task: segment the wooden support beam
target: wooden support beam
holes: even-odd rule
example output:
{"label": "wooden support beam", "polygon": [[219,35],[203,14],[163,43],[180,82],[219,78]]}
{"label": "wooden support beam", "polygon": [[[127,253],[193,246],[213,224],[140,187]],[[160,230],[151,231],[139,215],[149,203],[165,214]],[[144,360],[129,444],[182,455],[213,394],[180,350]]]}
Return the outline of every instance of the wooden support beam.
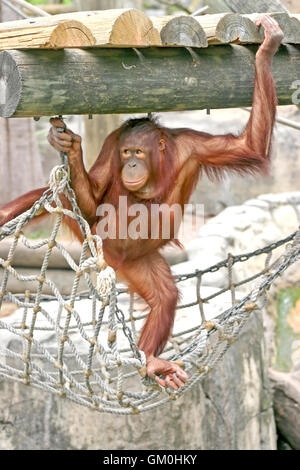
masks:
{"label": "wooden support beam", "polygon": [[[116,49],[94,48],[86,50],[78,49],[67,49],[59,51],[36,50],[26,51],[5,51],[0,54],[0,116],[5,117],[20,116],[49,116],[57,114],[88,114],[137,113],[157,111],[178,111],[211,108],[224,108],[250,106],[252,102],[256,46],[232,45],[195,49],[192,55],[184,48],[145,48],[138,56],[133,49]],[[288,45],[281,47],[274,59],[273,71],[277,89],[279,104],[291,104],[294,91],[292,82],[297,79],[300,68],[300,47]]]}
{"label": "wooden support beam", "polygon": [[203,47],[207,47],[208,44],[205,32],[199,23],[193,16],[181,15],[179,16],[173,16],[151,17],[152,22],[155,28],[159,31],[162,43],[162,45],[167,46]]}
{"label": "wooden support beam", "polygon": [[160,35],[153,25],[150,19],[143,13],[134,9],[117,9],[91,12],[80,12],[9,22],[0,24],[0,50],[18,49],[47,48],[87,47],[92,45],[106,47],[126,47],[157,46],[161,45]]}

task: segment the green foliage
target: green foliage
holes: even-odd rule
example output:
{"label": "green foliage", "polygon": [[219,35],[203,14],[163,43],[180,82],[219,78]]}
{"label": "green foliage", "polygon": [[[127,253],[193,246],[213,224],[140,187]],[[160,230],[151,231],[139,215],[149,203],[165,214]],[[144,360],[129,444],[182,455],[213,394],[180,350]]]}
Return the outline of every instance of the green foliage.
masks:
{"label": "green foliage", "polygon": [[[37,5],[36,6],[43,4],[45,4],[48,3],[44,0],[25,0],[27,1],[33,5]],[[63,0],[59,3],[66,4],[70,4],[73,2],[70,0]]]}
{"label": "green foliage", "polygon": [[296,303],[300,298],[300,288],[297,287],[281,290],[278,295],[277,310],[276,335],[276,360],[275,367],[279,370],[286,372],[290,371],[293,366],[293,353],[299,342],[300,338],[300,334],[292,328],[288,320],[291,314],[293,308],[295,308]]}
{"label": "green foliage", "polygon": [[27,2],[32,4],[33,5],[45,4],[46,2],[43,0],[26,0]]}

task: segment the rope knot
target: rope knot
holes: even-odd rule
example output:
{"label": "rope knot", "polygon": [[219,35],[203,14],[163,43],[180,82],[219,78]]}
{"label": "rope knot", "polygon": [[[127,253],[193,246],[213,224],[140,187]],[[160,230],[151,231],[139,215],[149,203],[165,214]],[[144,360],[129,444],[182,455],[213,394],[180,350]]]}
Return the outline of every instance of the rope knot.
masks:
{"label": "rope knot", "polygon": [[115,282],[115,273],[113,269],[109,266],[108,266],[103,270],[97,274],[97,282],[96,286],[97,290],[101,297],[106,298],[104,299],[108,298],[111,292]]}
{"label": "rope knot", "polygon": [[68,172],[63,166],[59,165],[56,165],[52,170],[50,174],[49,181],[49,186],[52,191],[54,195],[59,194],[63,192],[68,182],[69,177]]}

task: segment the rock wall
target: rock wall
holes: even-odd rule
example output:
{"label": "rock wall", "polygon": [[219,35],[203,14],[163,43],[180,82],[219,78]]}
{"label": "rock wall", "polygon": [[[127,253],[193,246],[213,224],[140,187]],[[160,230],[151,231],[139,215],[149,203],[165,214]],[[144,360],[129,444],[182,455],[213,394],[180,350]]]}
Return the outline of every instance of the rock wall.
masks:
{"label": "rock wall", "polygon": [[143,449],[147,450],[192,449],[212,450],[221,449],[276,449],[274,420],[271,396],[267,374],[261,317],[256,314],[246,326],[240,338],[230,349],[219,366],[202,383],[195,387],[181,398],[153,411],[136,416],[120,416],[97,413],[73,403],[20,384],[0,380],[1,407],[0,412],[0,450],[11,449],[53,449]]}

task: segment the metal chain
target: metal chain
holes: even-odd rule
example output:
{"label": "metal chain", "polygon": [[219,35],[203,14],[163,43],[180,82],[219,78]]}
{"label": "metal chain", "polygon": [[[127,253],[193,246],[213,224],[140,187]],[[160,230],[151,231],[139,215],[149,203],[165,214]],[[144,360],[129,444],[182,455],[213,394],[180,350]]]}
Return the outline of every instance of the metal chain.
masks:
{"label": "metal chain", "polygon": [[[252,258],[258,256],[262,254],[267,254],[273,251],[279,247],[293,240],[299,232],[299,229],[287,237],[283,238],[264,247],[248,253],[232,256],[230,261],[232,265],[236,264],[238,262],[243,262],[247,261]],[[177,275],[176,279],[178,282],[193,278],[204,274],[217,272],[219,270],[224,267],[228,269],[228,257],[226,259],[207,268],[202,270],[197,270],[194,272],[182,275]]]}

